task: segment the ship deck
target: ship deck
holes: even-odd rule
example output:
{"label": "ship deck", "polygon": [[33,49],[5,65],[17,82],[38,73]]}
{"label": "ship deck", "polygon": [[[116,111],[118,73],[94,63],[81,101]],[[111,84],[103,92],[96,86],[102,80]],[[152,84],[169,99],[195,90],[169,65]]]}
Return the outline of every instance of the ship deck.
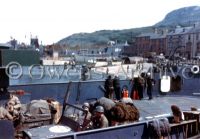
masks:
{"label": "ship deck", "polygon": [[191,109],[191,107],[194,107],[200,110],[200,99],[199,97],[183,96],[162,96],[158,97],[155,97],[151,100],[145,99],[145,98],[142,100],[133,100],[134,105],[139,109],[140,113],[140,120],[147,120],[152,118],[165,116],[169,116],[172,114],[171,109],[171,105],[177,105],[182,111],[186,111]]}

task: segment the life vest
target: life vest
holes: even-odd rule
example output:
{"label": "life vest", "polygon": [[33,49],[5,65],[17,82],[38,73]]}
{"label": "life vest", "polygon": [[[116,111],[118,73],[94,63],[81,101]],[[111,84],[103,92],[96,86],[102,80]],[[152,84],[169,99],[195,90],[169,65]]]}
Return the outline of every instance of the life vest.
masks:
{"label": "life vest", "polygon": [[129,93],[128,90],[123,90],[123,94],[122,92],[123,96],[123,98],[128,98],[129,97]]}
{"label": "life vest", "polygon": [[134,90],[132,94],[132,99],[135,100],[139,100],[139,95],[137,90]]}

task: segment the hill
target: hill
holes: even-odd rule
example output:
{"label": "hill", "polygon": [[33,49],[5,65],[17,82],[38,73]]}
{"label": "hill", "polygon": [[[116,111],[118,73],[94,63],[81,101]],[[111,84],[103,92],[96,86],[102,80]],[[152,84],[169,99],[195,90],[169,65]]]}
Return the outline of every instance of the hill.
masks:
{"label": "hill", "polygon": [[162,28],[162,27],[170,29],[178,25],[181,26],[188,26],[200,21],[200,7],[196,6],[191,6],[193,7],[187,7],[178,9],[171,12],[167,14],[165,18],[161,21],[153,26],[149,27],[136,28],[120,30],[104,30],[96,31],[92,33],[80,33],[74,34],[65,38],[64,38],[58,42],[58,44],[65,45],[71,47],[77,47],[77,46],[82,48],[97,47],[105,46],[110,41],[116,41],[119,43],[123,43],[127,40],[130,44],[133,40],[133,38],[140,34],[140,33],[153,32],[154,28]]}
{"label": "hill", "polygon": [[163,20],[156,24],[154,25],[157,26],[175,26],[179,25],[180,26],[187,26],[192,25],[197,22],[200,22],[200,7],[198,6],[194,6],[190,7],[187,7],[178,9],[171,12],[167,14]]}
{"label": "hill", "polygon": [[131,43],[133,38],[134,37],[138,35],[142,32],[149,32],[153,31],[153,28],[151,27],[144,27],[142,28],[129,29],[121,30],[106,30],[96,31],[92,33],[82,33],[74,34],[59,41],[58,44],[65,45],[72,47],[80,46],[81,47],[98,47],[108,45],[106,44],[110,41],[116,41],[119,43],[125,43],[125,41],[129,41],[127,42]]}

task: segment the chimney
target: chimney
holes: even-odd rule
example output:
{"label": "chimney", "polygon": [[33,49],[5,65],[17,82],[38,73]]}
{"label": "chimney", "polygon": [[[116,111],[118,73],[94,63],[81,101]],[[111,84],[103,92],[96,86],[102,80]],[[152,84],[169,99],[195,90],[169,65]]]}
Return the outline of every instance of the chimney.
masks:
{"label": "chimney", "polygon": [[158,29],[156,27],[154,30],[155,35],[156,34],[158,34]]}
{"label": "chimney", "polygon": [[162,35],[166,35],[168,33],[168,29],[166,28],[162,30]]}

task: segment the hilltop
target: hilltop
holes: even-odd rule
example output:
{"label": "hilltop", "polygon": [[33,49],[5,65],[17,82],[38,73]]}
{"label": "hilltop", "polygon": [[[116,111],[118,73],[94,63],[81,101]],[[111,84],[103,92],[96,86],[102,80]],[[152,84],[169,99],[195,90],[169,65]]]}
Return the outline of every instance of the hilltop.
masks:
{"label": "hilltop", "polygon": [[187,26],[192,25],[197,22],[200,22],[200,7],[198,6],[194,6],[190,7],[186,7],[175,10],[167,14],[163,20],[156,24],[154,25],[158,27],[161,26]]}

